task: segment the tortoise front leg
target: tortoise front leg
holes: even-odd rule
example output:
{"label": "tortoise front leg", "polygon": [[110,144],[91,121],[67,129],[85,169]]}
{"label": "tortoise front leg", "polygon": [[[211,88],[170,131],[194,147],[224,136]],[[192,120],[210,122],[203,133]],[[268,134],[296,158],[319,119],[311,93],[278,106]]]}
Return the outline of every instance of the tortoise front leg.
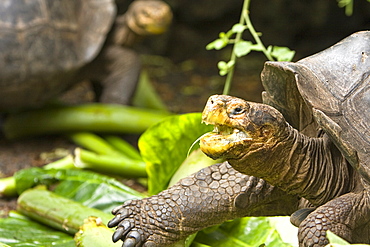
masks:
{"label": "tortoise front leg", "polygon": [[298,235],[300,246],[311,247],[320,247],[325,246],[329,243],[326,235],[326,231],[329,230],[351,243],[368,243],[370,240],[370,222],[369,218],[370,214],[369,195],[365,190],[359,193],[349,193],[342,196],[338,197],[319,207],[315,211],[308,215],[306,219],[299,225],[299,230]]}
{"label": "tortoise front leg", "polygon": [[170,188],[154,196],[140,200],[129,201],[113,210],[114,218],[108,223],[109,227],[117,227],[113,237],[115,242],[120,239],[124,242],[123,246],[166,246],[176,242],[206,227],[218,224],[228,220],[243,216],[280,215],[289,215],[297,209],[299,198],[288,195],[284,192],[268,184],[264,180],[242,174],[233,169],[227,162],[205,168],[194,174],[181,180]]}

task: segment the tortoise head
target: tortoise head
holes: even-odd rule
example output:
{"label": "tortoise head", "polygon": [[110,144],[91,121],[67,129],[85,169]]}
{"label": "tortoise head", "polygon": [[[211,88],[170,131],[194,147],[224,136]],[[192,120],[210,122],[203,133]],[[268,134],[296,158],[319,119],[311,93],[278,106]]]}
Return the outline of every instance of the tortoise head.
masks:
{"label": "tortoise head", "polygon": [[243,160],[248,156],[254,153],[264,154],[272,151],[276,144],[287,137],[287,129],[288,125],[281,113],[274,108],[268,105],[250,102],[234,97],[223,95],[214,95],[209,98],[202,115],[202,122],[216,126],[213,131],[204,135],[200,141],[200,146],[202,151],[213,159],[223,158],[227,160]]}
{"label": "tortoise head", "polygon": [[132,3],[127,13],[127,17],[126,19],[129,27],[135,32],[140,35],[155,35],[163,33],[167,30],[171,23],[173,15],[171,9],[168,4],[158,0],[153,0],[147,1],[137,0]]}

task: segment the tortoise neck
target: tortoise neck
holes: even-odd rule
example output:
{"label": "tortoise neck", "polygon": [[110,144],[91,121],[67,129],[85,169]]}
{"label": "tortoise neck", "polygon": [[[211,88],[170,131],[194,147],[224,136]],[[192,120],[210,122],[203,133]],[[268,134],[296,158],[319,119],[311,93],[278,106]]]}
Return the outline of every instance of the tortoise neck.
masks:
{"label": "tortoise neck", "polygon": [[127,18],[129,18],[125,15],[121,15],[116,18],[115,22],[111,31],[107,39],[107,42],[111,44],[128,47],[132,47],[140,38],[138,34],[129,28],[128,24],[127,23]]}
{"label": "tortoise neck", "polygon": [[330,200],[335,197],[347,192],[352,189],[353,185],[351,177],[353,177],[353,172],[352,168],[331,141],[326,134],[318,138],[312,138],[304,135],[292,127],[288,125],[289,133],[285,149],[288,151],[276,165],[276,169],[278,168],[281,172],[280,181],[276,181],[276,185],[289,193],[297,194],[308,200],[315,205],[320,205]]}
{"label": "tortoise neck", "polygon": [[347,192],[353,188],[354,174],[353,169],[343,157],[335,146],[325,134],[319,138],[312,138],[304,135],[289,125],[287,125],[284,137],[277,141],[272,145],[265,147],[253,152],[249,152],[241,158],[233,160],[228,160],[233,167],[243,173],[261,178],[287,192],[293,194],[303,197],[308,200],[314,205],[319,205],[337,196]]}

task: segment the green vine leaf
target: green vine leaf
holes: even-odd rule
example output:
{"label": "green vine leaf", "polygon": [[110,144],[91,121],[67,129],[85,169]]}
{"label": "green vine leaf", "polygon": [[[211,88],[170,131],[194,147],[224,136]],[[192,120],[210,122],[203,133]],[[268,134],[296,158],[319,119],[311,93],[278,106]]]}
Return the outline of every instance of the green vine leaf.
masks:
{"label": "green vine leaf", "polygon": [[219,50],[223,48],[229,43],[229,39],[225,36],[225,37],[218,39],[215,40],[207,45],[206,48],[208,50],[213,50],[211,49]]}
{"label": "green vine leaf", "polygon": [[218,62],[219,74],[222,76],[227,75],[230,70],[231,69],[232,69],[235,64],[235,61],[232,60],[228,62],[222,61]]}
{"label": "green vine leaf", "polygon": [[237,57],[241,57],[246,55],[251,52],[253,45],[253,43],[249,41],[241,41],[236,43],[235,42],[234,51],[234,52]]}
{"label": "green vine leaf", "polygon": [[247,26],[239,23],[238,23],[234,25],[231,30],[232,30],[233,33],[241,33],[248,28]]}
{"label": "green vine leaf", "polygon": [[271,53],[271,57],[272,56],[278,60],[276,61],[291,61],[293,58],[295,54],[295,51],[293,51],[286,47],[273,46]]}

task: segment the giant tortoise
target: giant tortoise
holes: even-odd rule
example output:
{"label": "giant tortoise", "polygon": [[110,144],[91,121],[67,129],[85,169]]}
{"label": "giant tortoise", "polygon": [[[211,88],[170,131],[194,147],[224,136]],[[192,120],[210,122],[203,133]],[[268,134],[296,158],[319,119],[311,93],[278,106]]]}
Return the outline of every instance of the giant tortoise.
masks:
{"label": "giant tortoise", "polygon": [[39,106],[65,90],[74,83],[83,79],[89,79],[94,83],[99,83],[103,89],[100,101],[114,103],[127,103],[135,87],[140,69],[140,62],[135,52],[127,47],[135,41],[136,37],[141,36],[161,33],[166,30],[172,20],[172,13],[168,5],[158,0],[139,0],[132,2],[126,13],[121,16],[116,16],[116,5],[114,0],[83,0],[79,1],[69,0],[28,0],[12,1],[0,1],[0,110]]}
{"label": "giant tortoise", "polygon": [[319,53],[296,62],[267,62],[262,73],[262,81],[266,91],[263,94],[264,104],[255,103],[224,95],[211,96],[203,112],[203,123],[215,125],[214,131],[203,136],[200,143],[202,151],[212,158],[225,158],[227,162],[210,166],[182,180],[167,190],[146,199],[129,201],[113,210],[114,218],[107,224],[111,227],[118,226],[113,236],[113,241],[123,240],[123,246],[165,246],[175,242],[202,228],[241,216],[280,215],[289,215],[293,213],[292,220],[299,228],[298,235],[300,246],[325,246],[328,242],[325,231],[330,230],[352,243],[370,243],[370,199],[369,195],[370,169],[370,31],[364,31],[353,34],[331,47]]}

